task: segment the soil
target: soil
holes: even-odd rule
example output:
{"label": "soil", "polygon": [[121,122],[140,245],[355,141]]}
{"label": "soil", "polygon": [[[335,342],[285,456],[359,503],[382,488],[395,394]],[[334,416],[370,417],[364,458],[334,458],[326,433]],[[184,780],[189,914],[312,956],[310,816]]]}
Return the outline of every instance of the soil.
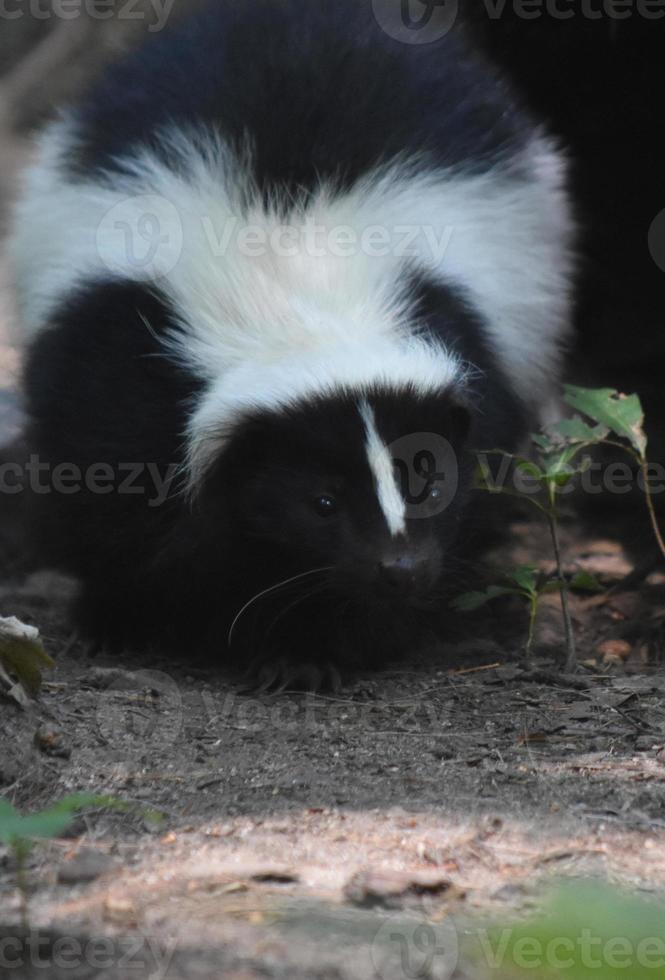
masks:
{"label": "soil", "polygon": [[[509,602],[473,615],[451,641],[428,655],[350,680],[341,695],[249,696],[215,667],[198,665],[185,650],[182,659],[92,654],[70,633],[66,610],[75,584],[48,570],[21,570],[9,560],[10,575],[0,584],[0,613],[38,625],[57,666],[47,674],[40,699],[26,709],[0,701],[0,793],[23,811],[33,811],[78,789],[109,794],[130,804],[126,810],[93,809],[75,820],[68,835],[36,846],[29,859],[30,934],[55,961],[56,942],[67,935],[82,950],[83,976],[357,978],[406,976],[393,939],[411,936],[419,914],[457,936],[489,918],[519,915],[539,898],[544,885],[561,876],[599,876],[657,893],[665,888],[665,672],[659,664],[665,578],[655,572],[637,591],[619,593],[612,599],[572,598],[582,666],[573,676],[561,672],[563,640],[557,596],[548,597],[541,612],[536,655],[528,665],[520,660],[526,626],[523,607]],[[617,541],[590,536],[572,519],[564,528],[569,565],[591,571],[610,586],[632,567]],[[22,937],[15,868],[6,849],[0,867],[0,937]],[[548,553],[542,528],[522,521],[511,527],[510,544],[492,556],[495,563]],[[0,977],[45,975],[26,955],[21,973],[0,963]],[[98,969],[91,948],[103,939],[113,942],[106,970]],[[434,976],[469,976],[443,957]],[[4,548],[15,555],[16,534]]]}

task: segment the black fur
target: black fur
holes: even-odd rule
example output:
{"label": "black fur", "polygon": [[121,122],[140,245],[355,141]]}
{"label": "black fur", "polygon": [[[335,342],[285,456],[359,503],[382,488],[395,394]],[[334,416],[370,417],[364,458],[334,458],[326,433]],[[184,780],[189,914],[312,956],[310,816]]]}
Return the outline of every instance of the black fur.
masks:
{"label": "black fur", "polygon": [[331,178],[342,186],[397,155],[427,154],[433,164],[483,172],[503,156],[514,156],[532,134],[532,121],[517,105],[511,92],[478,55],[473,55],[457,29],[435,44],[410,46],[391,39],[377,24],[368,0],[318,0],[304,4],[296,0],[224,0],[211,5],[144,45],[134,56],[114,67],[79,110],[80,140],[71,164],[83,175],[102,168],[122,170],[124,153],[143,144],[165,153],[155,135],[164,124],[217,129],[232,145],[243,149],[248,137],[252,143],[254,175],[261,188],[283,187],[299,193]]}
{"label": "black fur", "polygon": [[[31,418],[30,447],[49,468],[39,480],[50,491],[33,493],[33,527],[43,557],[81,577],[84,586],[77,612],[78,625],[87,634],[117,646],[149,643],[186,653],[192,649],[228,659],[225,642],[236,612],[259,591],[310,568],[333,566],[333,571],[292,585],[257,604],[237,625],[231,655],[242,663],[249,657],[343,662],[346,666],[384,660],[408,649],[420,637],[433,636],[445,613],[443,600],[462,552],[468,558],[470,522],[464,523],[471,463],[467,447],[511,443],[524,428],[524,411],[496,369],[477,376],[466,407],[446,398],[423,398],[414,393],[369,393],[380,433],[387,444],[419,432],[442,434],[456,450],[460,486],[453,502],[441,515],[409,521],[410,550],[425,558],[423,580],[414,594],[394,590],[376,574],[379,563],[397,554],[379,507],[366,455],[356,392],[246,418],[192,503],[176,475],[167,498],[159,503],[146,465],[157,466],[161,475],[183,465],[183,436],[189,407],[199,385],[165,357],[158,335],[170,322],[168,307],[154,293],[135,285],[98,283],[69,301],[31,350],[24,379]],[[478,325],[450,292],[422,283],[421,290],[429,323],[483,367],[492,361]],[[73,463],[84,476],[99,463],[113,466],[113,492],[94,492],[83,484],[77,493],[61,493],[51,480],[56,466]],[[325,519],[316,514],[313,501],[321,494],[333,493],[340,502],[340,515]],[[130,487],[124,487],[131,466],[143,468]]]}
{"label": "black fur", "polygon": [[[461,558],[469,554],[471,447],[514,446],[527,429],[526,411],[498,364],[479,318],[460,294],[422,278],[415,281],[420,322],[471,366],[470,386],[434,397],[410,389],[369,391],[379,432],[386,445],[414,433],[437,433],[450,443],[459,479],[458,493],[440,514],[426,502],[410,524],[408,546],[392,538],[378,504],[366,453],[358,392],[345,391],[244,417],[193,500],[184,492],[183,471],[187,419],[201,384],[167,356],[161,342],[173,319],[167,301],[154,289],[122,282],[90,282],[68,298],[30,350],[25,374],[32,450],[51,468],[67,462],[86,474],[94,464],[110,464],[115,476],[111,492],[34,492],[34,525],[41,555],[79,575],[83,585],[76,619],[86,633],[115,645],[153,644],[181,651],[205,650],[228,660],[227,637],[232,628],[231,656],[241,663],[276,664],[299,683],[321,680],[288,664],[310,661],[353,665],[384,660],[441,631],[446,595]],[[439,45],[415,48],[393,42],[375,25],[367,3],[338,0],[304,4],[289,0],[217,3],[114,69],[78,112],[78,138],[69,160],[75,177],[122,170],[122,155],[142,144],[155,147],[155,135],[163,123],[211,125],[239,145],[250,136],[259,185],[298,193],[328,176],[343,184],[398,154],[424,152],[433,162],[473,172],[520,148],[532,130],[530,123],[453,32]],[[171,477],[168,496],[157,504],[148,464]],[[315,503],[324,494],[337,499],[337,513],[322,518]],[[119,484],[129,465],[143,467],[130,492]],[[322,568],[250,603],[259,593],[291,577]]]}

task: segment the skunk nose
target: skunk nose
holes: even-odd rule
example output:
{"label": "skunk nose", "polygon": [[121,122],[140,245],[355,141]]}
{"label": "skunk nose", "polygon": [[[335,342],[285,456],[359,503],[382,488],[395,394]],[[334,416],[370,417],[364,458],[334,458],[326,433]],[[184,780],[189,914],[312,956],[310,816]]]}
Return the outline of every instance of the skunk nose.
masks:
{"label": "skunk nose", "polygon": [[379,564],[379,579],[383,587],[393,592],[411,592],[425,579],[428,565],[427,559],[420,556],[408,556],[404,555],[384,560]]}

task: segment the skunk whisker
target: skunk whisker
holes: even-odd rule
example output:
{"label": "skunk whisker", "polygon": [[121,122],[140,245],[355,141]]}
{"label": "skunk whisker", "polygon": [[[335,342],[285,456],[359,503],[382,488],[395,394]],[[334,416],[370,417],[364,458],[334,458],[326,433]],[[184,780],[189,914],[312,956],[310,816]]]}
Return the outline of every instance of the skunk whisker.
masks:
{"label": "skunk whisker", "polygon": [[262,598],[278,590],[287,585],[311,575],[326,572],[331,570],[333,566],[322,566],[290,577],[271,586],[262,590],[249,599],[240,609],[232,621],[227,637],[227,645],[231,646],[234,631],[237,624],[243,615],[258,601]]}
{"label": "skunk whisker", "polygon": [[270,623],[264,633],[263,640],[266,641],[272,632],[277,623],[295,607],[309,599],[322,594],[327,590],[325,585],[319,589],[313,589],[299,596],[282,608]]}

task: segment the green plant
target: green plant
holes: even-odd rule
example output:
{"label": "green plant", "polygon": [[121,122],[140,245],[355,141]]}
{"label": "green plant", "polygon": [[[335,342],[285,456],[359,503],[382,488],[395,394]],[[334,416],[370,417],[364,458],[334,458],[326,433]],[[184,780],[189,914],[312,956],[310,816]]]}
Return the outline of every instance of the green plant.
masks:
{"label": "green plant", "polygon": [[[580,451],[601,443],[617,447],[632,456],[641,471],[647,508],[652,529],[661,553],[665,558],[665,543],[655,511],[649,476],[649,463],[647,455],[648,440],[644,430],[644,411],[638,394],[626,395],[611,389],[589,389],[567,385],[565,389],[565,401],[597,424],[592,428],[578,416],[558,423],[555,430],[572,446],[578,446]],[[623,441],[609,438],[611,432]]]}
{"label": "green plant", "polygon": [[517,596],[526,601],[529,608],[529,626],[525,649],[525,657],[530,656],[540,599],[551,584],[550,578],[533,566],[525,565],[517,567],[507,574],[501,583],[490,586],[483,591],[473,591],[458,596],[452,603],[453,608],[463,612],[475,611],[494,599],[507,596]]}
{"label": "green plant", "polygon": [[[566,670],[573,670],[576,665],[575,638],[568,598],[568,585],[564,573],[559,531],[558,497],[562,489],[587,468],[589,460],[583,460],[574,465],[584,447],[561,436],[554,438],[547,434],[536,434],[531,437],[535,447],[534,458],[508,453],[502,450],[492,450],[479,455],[478,487],[489,492],[508,494],[529,502],[545,517],[548,526],[554,554],[556,590],[560,592],[566,642]],[[494,481],[486,458],[491,455],[497,455],[512,463],[515,471],[519,476],[530,481],[530,490],[514,490]],[[537,610],[537,600],[545,590],[545,585],[536,588],[536,597],[530,600]],[[547,591],[553,591],[552,585],[548,584]],[[531,627],[535,615],[532,611]]]}
{"label": "green plant", "polygon": [[[501,582],[482,591],[474,591],[462,594],[453,601],[452,606],[459,611],[470,612],[482,607],[492,600],[510,595],[519,597],[527,603],[529,611],[529,621],[527,639],[525,645],[525,657],[529,658],[532,651],[535,628],[541,599],[543,595],[562,590],[561,582],[545,572],[532,565],[523,565],[515,568],[504,576]],[[585,572],[580,572],[569,582],[569,588],[595,591],[600,588],[594,577]]]}
{"label": "green plant", "polygon": [[554,893],[540,914],[512,926],[493,928],[477,937],[471,957],[485,969],[489,966],[492,980],[518,980],[529,977],[533,980],[555,980],[562,977],[570,980],[665,980],[665,942],[662,905],[619,891],[599,882],[578,881],[564,886]]}
{"label": "green plant", "polygon": [[[523,596],[529,604],[530,614],[527,653],[531,649],[534,625],[540,598],[544,593],[556,589],[560,594],[566,641],[566,670],[573,670],[577,663],[575,637],[569,602],[569,584],[564,573],[559,528],[558,497],[575,479],[589,468],[591,460],[585,451],[601,444],[617,447],[631,455],[641,471],[650,521],[659,548],[665,557],[665,541],[659,527],[650,486],[643,408],[638,395],[625,395],[611,389],[590,389],[567,385],[563,394],[567,403],[585,415],[593,424],[578,416],[558,422],[548,431],[532,435],[533,456],[518,455],[495,449],[480,453],[477,484],[479,489],[518,497],[534,506],[545,517],[551,538],[555,567],[555,580],[538,576],[532,566],[525,566],[507,575],[508,584],[495,585],[484,593],[472,593],[459,597],[454,604],[459,609],[477,608],[479,604],[501,595],[514,594]],[[514,472],[525,481],[530,480],[530,489],[515,489],[495,480],[488,462],[490,456],[497,456],[512,466]],[[577,576],[577,588],[592,587]]]}
{"label": "green plant", "polygon": [[55,837],[65,831],[76,814],[91,807],[100,808],[127,809],[128,804],[111,796],[86,793],[75,793],[65,797],[58,802],[36,813],[21,815],[5,798],[0,798],[0,841],[10,848],[17,864],[17,884],[21,898],[21,913],[24,926],[28,925],[28,901],[29,893],[25,874],[26,862],[36,839],[49,839]]}

